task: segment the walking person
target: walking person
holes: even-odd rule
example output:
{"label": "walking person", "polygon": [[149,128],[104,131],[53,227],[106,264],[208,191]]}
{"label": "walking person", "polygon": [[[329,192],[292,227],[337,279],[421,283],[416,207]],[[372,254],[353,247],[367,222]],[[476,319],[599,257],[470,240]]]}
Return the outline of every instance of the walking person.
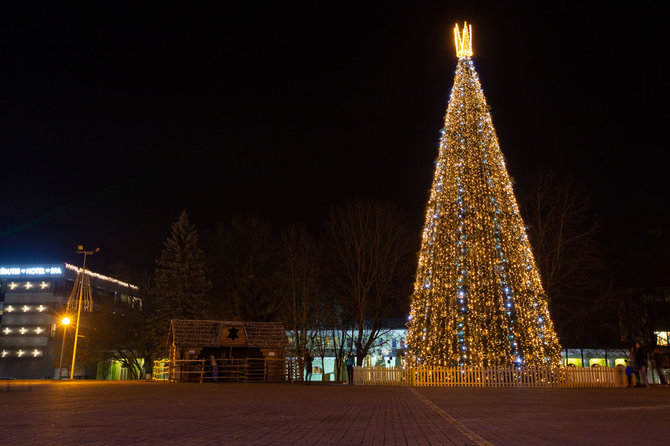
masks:
{"label": "walking person", "polygon": [[653,352],[653,356],[654,366],[659,378],[659,383],[662,385],[666,385],[668,384],[667,380],[665,376],[664,369],[668,364],[667,363],[666,357],[662,350],[658,347],[656,347]]}
{"label": "walking person", "polygon": [[353,354],[354,353],[350,351],[347,356],[345,362],[347,372],[348,382],[349,385],[353,385],[354,366],[355,362],[355,358]]}
{"label": "walking person", "polygon": [[638,341],[635,345],[631,351],[631,356],[632,354],[634,360],[634,364],[639,373],[641,380],[643,383],[642,387],[648,387],[647,368],[647,354],[642,342]]}
{"label": "walking person", "polygon": [[211,373],[212,381],[214,382],[218,381],[218,363],[213,353],[210,357]]}
{"label": "walking person", "polygon": [[307,350],[305,354],[304,360],[305,362],[305,372],[306,370],[305,381],[308,385],[311,379],[313,366],[313,358],[311,355],[309,350]]}

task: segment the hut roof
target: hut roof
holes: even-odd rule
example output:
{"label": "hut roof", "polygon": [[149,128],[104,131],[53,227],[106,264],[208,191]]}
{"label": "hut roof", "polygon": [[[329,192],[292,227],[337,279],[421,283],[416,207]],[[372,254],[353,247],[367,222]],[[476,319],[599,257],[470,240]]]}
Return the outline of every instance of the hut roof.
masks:
{"label": "hut roof", "polygon": [[246,335],[246,346],[261,348],[284,348],[288,346],[288,339],[283,324],[279,322],[253,322],[231,321],[185,320],[172,319],[168,338],[168,342],[180,347],[221,347],[220,337],[223,329],[227,326],[242,326]]}

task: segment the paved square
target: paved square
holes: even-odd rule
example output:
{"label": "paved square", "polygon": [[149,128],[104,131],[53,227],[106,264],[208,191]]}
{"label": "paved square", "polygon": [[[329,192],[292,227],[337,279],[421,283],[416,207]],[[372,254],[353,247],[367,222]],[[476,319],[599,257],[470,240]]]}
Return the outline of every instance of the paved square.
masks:
{"label": "paved square", "polygon": [[670,388],[631,389],[427,388],[352,386],[333,384],[181,384],[105,381],[75,382],[6,382],[0,382],[0,445],[83,445],[140,444],[313,445],[397,445],[407,444],[484,445],[557,445],[668,444],[670,440]]}

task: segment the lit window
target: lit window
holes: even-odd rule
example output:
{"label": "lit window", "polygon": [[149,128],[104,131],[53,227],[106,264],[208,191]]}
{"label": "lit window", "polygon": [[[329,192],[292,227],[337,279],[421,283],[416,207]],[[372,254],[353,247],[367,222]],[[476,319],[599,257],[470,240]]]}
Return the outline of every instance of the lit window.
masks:
{"label": "lit window", "polygon": [[3,331],[5,335],[7,335],[11,333],[13,331],[8,327],[6,327]]}
{"label": "lit window", "polygon": [[12,282],[10,284],[9,282],[9,287],[12,291],[13,290],[19,285],[16,283]]}
{"label": "lit window", "polygon": [[25,312],[31,311],[30,310],[31,307],[26,305],[25,305],[22,307],[22,311]]}
{"label": "lit window", "polygon": [[18,350],[17,355],[19,357],[21,357],[26,353],[22,350]]}
{"label": "lit window", "polygon": [[659,332],[655,332],[655,333],[657,340],[657,345],[662,346],[666,346],[670,345],[670,332],[666,331],[660,332],[662,331],[657,331]]}
{"label": "lit window", "polygon": [[29,289],[33,287],[34,286],[30,283],[32,282],[26,282],[25,287],[27,289]]}
{"label": "lit window", "polygon": [[3,358],[9,355],[9,352],[5,350],[2,350],[1,355],[2,359]]}
{"label": "lit window", "polygon": [[35,330],[36,335],[37,334],[41,334],[44,330],[43,328],[39,327],[38,326]]}
{"label": "lit window", "polygon": [[40,285],[41,290],[42,289],[44,289],[48,288],[49,284],[46,282],[42,281]]}
{"label": "lit window", "polygon": [[34,349],[32,353],[33,357],[36,357],[41,355],[41,351],[37,349]]}
{"label": "lit window", "polygon": [[22,328],[19,330],[21,335],[25,334],[27,331],[28,330],[24,327],[20,327]]}
{"label": "lit window", "polygon": [[41,304],[38,308],[38,311],[41,312],[45,311],[48,308],[42,305]]}
{"label": "lit window", "polygon": [[9,312],[13,312],[14,311],[14,307],[10,305],[8,305],[5,310],[5,311],[9,313]]}

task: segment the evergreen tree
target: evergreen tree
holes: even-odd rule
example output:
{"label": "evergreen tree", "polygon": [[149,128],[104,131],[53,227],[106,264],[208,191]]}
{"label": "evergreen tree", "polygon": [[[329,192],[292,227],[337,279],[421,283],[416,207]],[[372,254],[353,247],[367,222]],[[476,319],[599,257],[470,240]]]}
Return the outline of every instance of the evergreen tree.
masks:
{"label": "evergreen tree", "polygon": [[239,215],[220,225],[210,248],[211,256],[214,267],[214,278],[217,290],[221,290],[220,313],[224,319],[252,321],[277,321],[283,305],[277,295],[276,270],[281,261],[277,255],[277,235],[272,225],[256,215]]}
{"label": "evergreen tree", "polygon": [[211,285],[206,276],[206,264],[204,254],[198,245],[198,234],[196,228],[189,223],[186,211],[182,211],[177,221],[172,224],[171,233],[165,241],[161,255],[157,261],[151,293],[153,307],[152,330],[157,337],[166,338],[170,319],[200,319],[207,318],[209,305],[206,296]]}
{"label": "evergreen tree", "polygon": [[458,63],[443,130],[432,188],[427,207],[422,243],[411,305],[408,339],[409,349],[421,365],[524,365],[559,364],[560,348],[549,314],[547,299],[525,230],[485,98],[472,60],[471,31],[466,24],[462,35],[455,28]]}

